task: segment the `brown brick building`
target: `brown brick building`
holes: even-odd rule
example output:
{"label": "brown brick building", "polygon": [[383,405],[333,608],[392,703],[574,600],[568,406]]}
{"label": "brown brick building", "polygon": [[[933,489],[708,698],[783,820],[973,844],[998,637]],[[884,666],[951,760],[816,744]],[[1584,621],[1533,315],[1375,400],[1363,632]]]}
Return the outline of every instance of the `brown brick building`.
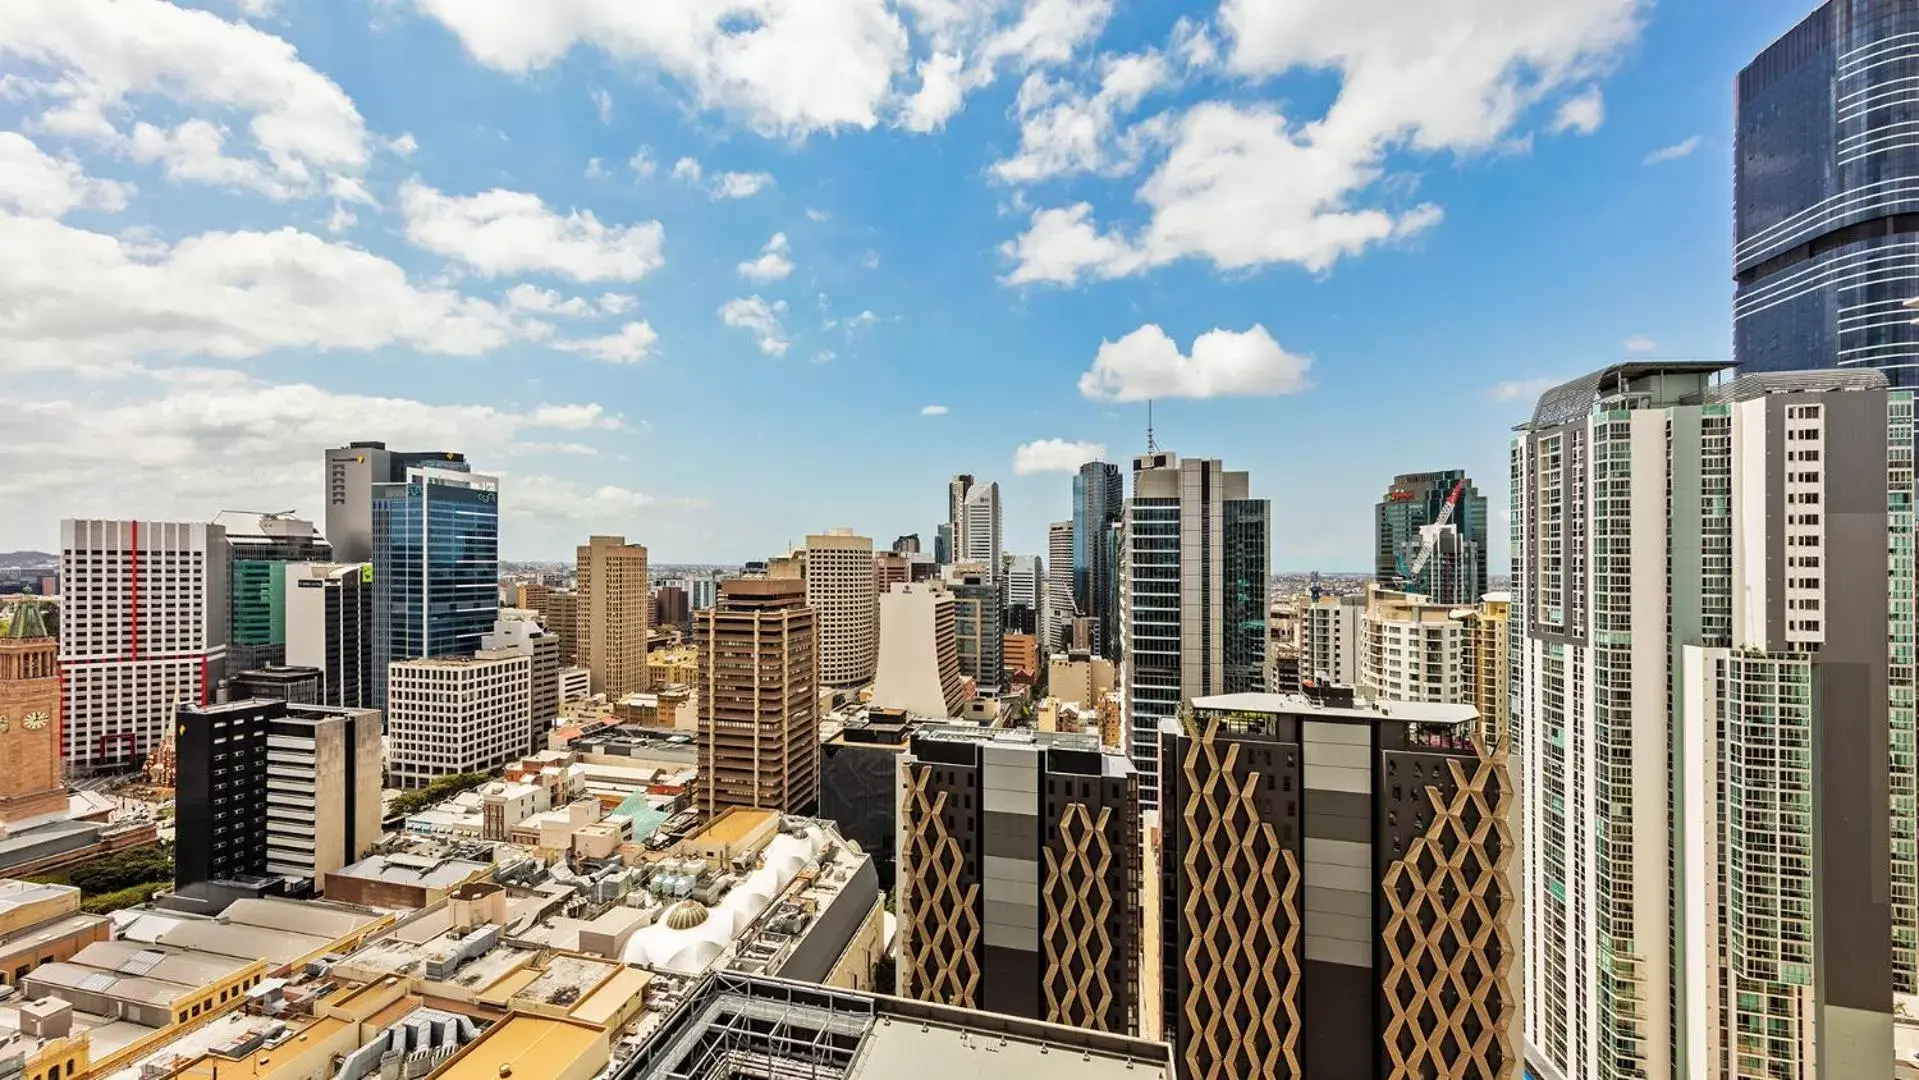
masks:
{"label": "brown brick building", "polygon": [[724,583],[716,607],[697,613],[701,643],[698,750],[699,806],[711,815],[731,806],[766,808],[797,814],[812,814],[819,797],[819,648],[816,613],[806,604],[805,582],[787,579],[741,579]]}

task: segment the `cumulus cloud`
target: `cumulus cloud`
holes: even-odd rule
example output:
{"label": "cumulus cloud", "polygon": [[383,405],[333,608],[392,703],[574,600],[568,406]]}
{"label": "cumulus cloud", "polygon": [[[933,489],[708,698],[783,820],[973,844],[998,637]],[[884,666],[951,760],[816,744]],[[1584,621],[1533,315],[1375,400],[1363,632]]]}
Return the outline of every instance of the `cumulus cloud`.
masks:
{"label": "cumulus cloud", "polygon": [[1693,135],[1677,143],[1654,150],[1644,157],[1642,164],[1650,166],[1687,158],[1701,146],[1701,136]]}
{"label": "cumulus cloud", "polygon": [[[45,131],[131,145],[137,159],[163,161],[171,178],[249,188],[277,197],[321,193],[329,175],[359,175],[370,159],[370,141],[361,115],[341,87],[302,61],[293,45],[252,25],[157,0],[10,0],[0,26],[0,55],[20,67],[27,92],[48,105],[32,122]],[[164,95],[189,112],[202,109],[243,118],[256,155],[239,164],[219,150],[225,138],[205,117],[194,116],[168,133],[149,124],[137,125],[131,138],[117,124],[136,109],[145,95]]]}
{"label": "cumulus cloud", "polygon": [[947,406],[943,405],[925,405],[920,410],[920,415],[930,417],[944,416],[948,414],[949,410]]}
{"label": "cumulus cloud", "polygon": [[1597,86],[1591,86],[1578,95],[1563,102],[1555,115],[1551,128],[1554,133],[1573,132],[1582,135],[1590,135],[1597,131],[1604,123],[1605,109],[1603,94]]}
{"label": "cumulus cloud", "polygon": [[120,367],[143,357],[244,359],[280,348],[366,350],[397,344],[432,353],[473,356],[529,336],[531,331],[500,307],[446,288],[415,285],[397,264],[372,253],[296,230],[209,232],[165,245],[142,233],[118,237],[72,227],[54,220],[0,213],[0,296],[6,296],[5,334],[0,334],[0,371],[39,367],[93,369]]}
{"label": "cumulus cloud", "polygon": [[1144,151],[1163,138],[1169,123],[1165,120],[1136,126],[1125,141],[1118,133],[1117,119],[1135,109],[1148,94],[1171,82],[1172,67],[1160,53],[1150,50],[1144,53],[1102,58],[1103,73],[1098,89],[1089,95],[1075,90],[1068,84],[1037,73],[1027,76],[1018,96],[1017,109],[1021,122],[1020,146],[1015,156],[996,163],[991,171],[1002,180],[1014,183],[1030,183],[1082,173],[1122,174],[1136,168]]}
{"label": "cumulus cloud", "polygon": [[1107,451],[1103,444],[1053,438],[1033,441],[1018,447],[1014,457],[1014,472],[1022,476],[1053,472],[1076,473],[1085,462],[1104,459]]}
{"label": "cumulus cloud", "polygon": [[610,124],[612,120],[614,105],[611,95],[603,89],[596,88],[591,91],[590,95],[594,104],[597,116],[602,124]]}
{"label": "cumulus cloud", "polygon": [[605,293],[600,297],[599,305],[604,314],[618,316],[637,307],[637,300],[633,295],[616,293]]}
{"label": "cumulus cloud", "polygon": [[587,179],[603,179],[611,175],[610,171],[606,168],[601,158],[592,156],[588,161],[584,174]]}
{"label": "cumulus cloud", "polygon": [[761,250],[759,257],[738,264],[737,269],[740,275],[752,281],[763,283],[784,279],[793,271],[793,264],[790,259],[790,250],[786,233],[775,233]]}
{"label": "cumulus cloud", "polygon": [[545,271],[585,282],[634,281],[662,265],[663,228],[656,220],[621,226],[603,224],[591,211],[577,209],[562,217],[534,194],[495,189],[472,196],[452,196],[411,179],[401,186],[400,201],[408,239],[417,246],[461,261],[482,273],[492,275]]}
{"label": "cumulus cloud", "polygon": [[714,200],[744,199],[753,197],[774,185],[774,179],[770,174],[762,172],[725,172],[715,177],[710,193]]}
{"label": "cumulus cloud", "polygon": [[636,179],[649,179],[655,174],[657,167],[656,163],[652,160],[649,147],[641,146],[628,161],[628,167],[635,175]]}
{"label": "cumulus cloud", "polygon": [[[1142,225],[1103,225],[1091,204],[1038,208],[1023,234],[1003,248],[1015,265],[1008,283],[1060,282],[1127,276],[1185,258],[1204,258],[1223,271],[1289,263],[1317,272],[1373,247],[1416,235],[1444,217],[1438,205],[1405,205],[1402,185],[1387,184],[1389,156],[1399,154],[1478,154],[1508,146],[1542,103],[1571,86],[1590,86],[1638,35],[1645,0],[1558,0],[1552,3],[1474,0],[1408,6],[1401,0],[1224,0],[1218,14],[1227,70],[1256,86],[1294,71],[1332,71],[1340,88],[1322,115],[1290,116],[1276,104],[1242,99],[1201,101],[1176,118],[1149,117],[1112,141],[1122,148],[1136,129],[1133,153],[1148,157],[1163,145],[1165,156],[1133,193],[1147,215]],[[1107,145],[1092,95],[1063,95],[1049,105],[1063,123],[1021,169],[1037,174],[1112,160],[1088,147]],[[1593,108],[1573,108],[1569,121],[1597,120]],[[1198,32],[1174,46],[1194,58]],[[1035,109],[1036,134],[1050,130]]]}
{"label": "cumulus cloud", "polygon": [[639,363],[649,356],[658,336],[646,321],[625,323],[615,334],[600,337],[556,342],[553,347],[561,351],[582,355],[608,363],[627,364]]}
{"label": "cumulus cloud", "polygon": [[790,345],[782,320],[788,306],[785,301],[768,302],[757,295],[748,297],[730,300],[719,309],[719,316],[726,326],[747,330],[753,333],[762,352],[768,355],[784,356]]}
{"label": "cumulus cloud", "polygon": [[1003,66],[1023,71],[1065,63],[1097,38],[1113,12],[1113,0],[1029,0],[1016,4],[954,0],[902,0],[933,51],[916,65],[917,88],[904,97],[895,122],[914,133],[939,129],[963,108],[965,95],[991,84]]}
{"label": "cumulus cloud", "polygon": [[690,157],[682,157],[676,161],[671,171],[671,175],[673,179],[695,184],[699,183],[703,174],[702,166],[697,159]]}
{"label": "cumulus cloud", "polygon": [[1193,342],[1191,357],[1182,355],[1177,344],[1156,324],[1147,324],[1118,340],[1103,342],[1091,368],[1081,376],[1078,385],[1083,397],[1104,401],[1136,401],[1157,398],[1205,398],[1235,396],[1271,396],[1298,393],[1312,388],[1307,376],[1312,359],[1289,353],[1258,323],[1244,333],[1217,329],[1202,334]]}
{"label": "cumulus cloud", "polygon": [[33,141],[18,133],[0,131],[0,210],[10,209],[30,216],[58,218],[73,210],[85,208],[113,211],[124,209],[132,189],[130,185],[89,177],[77,162],[52,157],[42,152]]}
{"label": "cumulus cloud", "polygon": [[523,283],[510,288],[505,295],[507,305],[514,310],[566,316],[583,316],[593,313],[593,308],[590,302],[580,297],[565,298],[558,292]]}
{"label": "cumulus cloud", "polygon": [[[602,431],[618,427],[617,418],[597,403],[552,404],[525,411],[475,404],[432,402],[372,394],[335,392],[304,383],[270,384],[230,370],[173,367],[146,377],[116,381],[88,394],[40,396],[14,403],[9,415],[17,437],[0,441],[0,506],[26,506],[43,499],[76,516],[151,517],[163,520],[206,520],[223,505],[291,507],[315,518],[322,512],[322,449],[368,438],[460,447],[479,461],[498,460],[523,441],[538,441],[542,431]],[[45,539],[29,532],[46,526],[36,515],[0,513],[0,547],[37,546]],[[524,482],[507,482],[502,506],[511,507],[526,494]],[[236,467],[206,468],[212,462],[245,463]]]}
{"label": "cumulus cloud", "polygon": [[799,135],[848,127],[873,128],[892,91],[893,78],[909,61],[907,30],[886,0],[769,0],[751,6],[751,17],[741,17],[742,7],[699,0],[577,0],[564,4],[528,4],[518,0],[415,0],[414,7],[446,25],[478,62],[507,72],[524,73],[551,66],[577,43],[596,48],[614,58],[652,67],[680,82],[701,107],[729,112],[764,133]]}
{"label": "cumulus cloud", "polygon": [[1626,339],[1623,344],[1627,351],[1633,353],[1644,353],[1653,351],[1657,347],[1655,341],[1646,335],[1636,335]]}

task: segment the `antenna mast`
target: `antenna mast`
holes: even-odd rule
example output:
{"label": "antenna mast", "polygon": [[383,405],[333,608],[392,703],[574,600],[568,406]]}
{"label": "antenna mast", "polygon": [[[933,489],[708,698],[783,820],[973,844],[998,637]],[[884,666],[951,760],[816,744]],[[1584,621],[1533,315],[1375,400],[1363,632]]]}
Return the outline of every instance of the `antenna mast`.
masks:
{"label": "antenna mast", "polygon": [[1154,434],[1153,413],[1153,401],[1148,398],[1147,405],[1147,451],[1150,455],[1158,450]]}

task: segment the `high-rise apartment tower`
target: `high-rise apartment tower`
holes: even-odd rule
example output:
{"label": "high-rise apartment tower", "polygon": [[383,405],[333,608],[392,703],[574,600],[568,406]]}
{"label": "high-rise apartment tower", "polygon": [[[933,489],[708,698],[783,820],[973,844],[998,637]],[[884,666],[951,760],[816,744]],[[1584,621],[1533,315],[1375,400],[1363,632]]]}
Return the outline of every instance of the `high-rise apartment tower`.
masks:
{"label": "high-rise apartment tower", "polygon": [[648,688],[646,662],[650,608],[646,549],[619,536],[595,536],[577,549],[578,606],[577,611],[579,663],[590,671],[592,692],[616,700]]}
{"label": "high-rise apartment tower", "polygon": [[1547,391],[1512,445],[1514,725],[1523,763],[1527,1053],[1545,1074],[1573,1080],[1863,1076],[1884,1071],[1892,1053],[1892,992],[1914,990],[1912,400],[1871,370],[1754,375],[1714,384],[1714,364],[1640,363],[1613,366]]}

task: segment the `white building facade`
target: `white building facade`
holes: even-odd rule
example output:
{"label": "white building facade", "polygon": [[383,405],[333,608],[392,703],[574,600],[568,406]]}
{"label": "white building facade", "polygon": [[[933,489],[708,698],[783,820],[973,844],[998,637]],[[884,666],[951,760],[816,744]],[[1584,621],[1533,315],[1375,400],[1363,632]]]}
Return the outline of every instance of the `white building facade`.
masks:
{"label": "white building facade", "polygon": [[208,704],[224,676],[229,627],[227,544],[221,527],[204,523],[96,520],[64,520],[61,525],[59,664],[63,684],[62,753],[68,772],[134,768],[163,740],[181,703]]}
{"label": "white building facade", "polygon": [[525,754],[532,723],[532,656],[515,651],[482,651],[471,656],[428,658],[394,662],[389,667],[388,750],[389,783],[398,788],[416,789],[444,776],[497,769]]}
{"label": "white building facade", "polygon": [[880,643],[878,667],[871,704],[875,708],[903,709],[918,716],[941,719],[958,716],[964,699],[958,653],[955,596],[938,583],[897,584],[880,598]]}

